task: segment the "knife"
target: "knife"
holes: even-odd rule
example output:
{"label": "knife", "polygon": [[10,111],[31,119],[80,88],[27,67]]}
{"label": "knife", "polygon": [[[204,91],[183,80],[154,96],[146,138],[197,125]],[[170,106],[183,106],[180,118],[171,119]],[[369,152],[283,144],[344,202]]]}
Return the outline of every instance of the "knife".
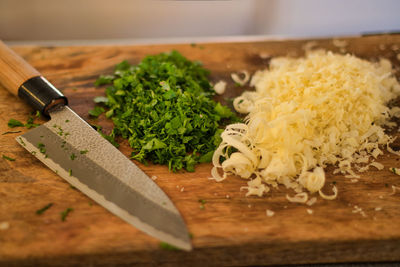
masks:
{"label": "knife", "polygon": [[144,232],[175,247],[188,251],[192,248],[188,231],[181,215],[167,195],[138,167],[73,111],[68,106],[68,99],[50,83],[35,69],[4,44],[0,40],[0,84],[11,93],[23,99],[34,108],[50,118],[48,122],[16,138],[17,142],[34,155],[48,167],[72,185],[114,214]]}

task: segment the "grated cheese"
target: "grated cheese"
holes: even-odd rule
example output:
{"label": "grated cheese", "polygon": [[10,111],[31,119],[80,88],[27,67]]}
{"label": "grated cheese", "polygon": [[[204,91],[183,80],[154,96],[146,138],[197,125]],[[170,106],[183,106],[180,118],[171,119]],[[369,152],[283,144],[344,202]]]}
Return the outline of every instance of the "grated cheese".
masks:
{"label": "grated cheese", "polygon": [[380,170],[384,169],[384,165],[380,163],[376,162],[373,162],[369,164],[369,165],[374,167],[379,170]]}
{"label": "grated cheese", "polygon": [[[255,91],[246,91],[234,100],[234,108],[240,113],[247,114],[245,122],[228,125],[221,135],[222,141],[213,156],[213,179],[220,181],[232,174],[251,181],[247,185],[248,194],[261,196],[268,191],[270,187],[284,186],[302,194],[305,190],[311,193],[318,192],[323,199],[334,199],[337,195],[337,187],[333,187],[333,195],[325,195],[321,190],[325,184],[324,168],[328,165],[337,165],[336,173],[340,172],[349,178],[357,179],[361,177],[354,170],[366,171],[371,165],[380,170],[384,166],[375,161],[363,168],[357,164],[366,164],[383,153],[379,148],[385,146],[389,152],[400,154],[388,145],[395,140],[384,132],[384,126],[393,127],[394,125],[390,120],[399,110],[387,108],[387,103],[400,95],[400,85],[394,77],[390,61],[382,59],[375,64],[348,54],[344,55],[319,50],[308,52],[305,58],[287,58],[283,57],[271,59],[270,70],[259,71],[252,77],[250,85],[255,87]],[[229,155],[230,148],[235,148],[235,152]],[[221,165],[220,157],[226,158]],[[310,49],[311,43],[306,48]],[[294,198],[288,197],[289,201]]]}

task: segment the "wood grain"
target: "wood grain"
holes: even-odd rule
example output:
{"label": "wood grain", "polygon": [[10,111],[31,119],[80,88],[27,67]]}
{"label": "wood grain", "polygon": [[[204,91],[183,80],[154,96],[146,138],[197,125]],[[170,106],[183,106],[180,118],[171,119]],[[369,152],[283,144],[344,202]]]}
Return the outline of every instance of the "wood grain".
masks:
{"label": "wood grain", "polygon": [[[14,266],[29,265],[121,265],[126,264],[168,266],[186,266],[257,265],[383,261],[400,261],[400,193],[392,194],[391,185],[400,185],[400,177],[390,172],[388,167],[400,167],[399,157],[386,153],[378,159],[385,167],[383,171],[372,170],[362,174],[359,183],[353,183],[342,176],[332,174],[332,167],[328,170],[326,191],[335,181],[340,193],[335,201],[320,200],[311,207],[313,215],[307,213],[308,206],[286,202],[286,189],[274,190],[264,197],[245,197],[245,192],[239,189],[247,183],[239,178],[232,178],[219,183],[209,180],[211,164],[201,164],[194,173],[170,173],[166,166],[138,165],[150,176],[157,176],[157,184],[168,194],[182,214],[193,237],[194,250],[190,253],[164,250],[159,247],[159,242],[125,223],[70,186],[17,144],[14,139],[18,134],[0,135],[0,153],[15,158],[14,162],[0,159],[0,222],[8,222],[10,226],[8,230],[0,230],[0,265]],[[32,46],[14,47],[15,51],[20,54],[69,98],[71,108],[89,122],[102,125],[106,131],[111,131],[112,123],[103,117],[96,120],[89,118],[88,111],[94,107],[93,97],[104,94],[104,88],[95,88],[93,84],[98,75],[111,73],[115,64],[125,59],[132,63],[138,63],[144,56],[176,49],[192,60],[200,60],[211,72],[210,79],[214,82],[222,79],[228,82],[227,92],[217,99],[222,102],[248,88],[237,88],[230,78],[230,73],[246,69],[252,73],[268,66],[270,58],[261,58],[260,53],[272,56],[286,55],[301,56],[304,52],[303,47],[309,40],[238,43],[217,43],[138,46],[95,46],[49,47]],[[347,38],[348,45],[345,50],[367,60],[376,60],[382,57],[390,59],[399,74],[398,48],[400,44],[400,34]],[[0,134],[8,131],[7,122],[11,117],[25,122],[32,109],[4,90],[0,89]],[[338,52],[331,39],[315,40],[316,46]],[[69,207],[74,209],[65,222],[60,220],[60,212]],[[55,204],[40,217],[34,212],[49,203]],[[125,141],[121,140],[121,151],[129,157],[130,150]],[[366,216],[353,212],[355,204],[362,209]],[[276,212],[273,217],[266,217],[267,208]],[[205,209],[200,209],[199,199],[206,200]],[[399,149],[400,143],[395,141],[394,148]],[[392,134],[399,135],[396,129]],[[21,128],[22,133],[28,130]]]}

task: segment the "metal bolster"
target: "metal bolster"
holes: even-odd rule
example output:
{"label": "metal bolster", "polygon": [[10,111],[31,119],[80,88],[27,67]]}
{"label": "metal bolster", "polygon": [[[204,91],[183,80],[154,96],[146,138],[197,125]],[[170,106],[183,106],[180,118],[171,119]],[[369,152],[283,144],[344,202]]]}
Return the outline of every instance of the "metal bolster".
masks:
{"label": "metal bolster", "polygon": [[66,97],[58,90],[48,81],[44,77],[40,76],[36,76],[27,80],[19,87],[18,92],[19,97],[24,100],[36,110],[39,110],[43,114],[47,116],[49,115],[48,111],[54,106],[59,105],[67,105],[68,101]]}

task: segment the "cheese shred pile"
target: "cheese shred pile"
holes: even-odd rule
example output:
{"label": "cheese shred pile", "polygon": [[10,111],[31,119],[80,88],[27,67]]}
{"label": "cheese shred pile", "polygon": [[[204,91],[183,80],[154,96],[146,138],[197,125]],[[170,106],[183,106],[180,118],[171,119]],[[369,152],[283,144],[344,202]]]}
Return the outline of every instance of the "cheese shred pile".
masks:
{"label": "cheese shred pile", "polygon": [[349,55],[342,55],[320,50],[308,52],[304,58],[289,58],[283,57],[271,59],[269,70],[257,71],[251,80],[251,86],[255,86],[255,91],[247,91],[234,100],[234,107],[240,113],[247,114],[245,122],[227,126],[221,136],[222,142],[213,155],[212,179],[220,181],[233,174],[248,180],[247,195],[256,195],[261,196],[272,188],[282,184],[298,193],[295,197],[288,197],[289,201],[306,203],[309,193],[319,193],[324,199],[334,199],[338,193],[336,187],[324,189],[326,194],[321,191],[325,184],[325,175],[324,168],[328,165],[337,166],[335,173],[341,173],[350,178],[360,178],[355,171],[362,172],[371,167],[380,168],[380,164],[374,161],[379,155],[383,154],[382,147],[386,147],[389,152],[396,153],[389,146],[395,139],[385,133],[384,128],[397,126],[389,120],[394,116],[399,117],[400,107],[388,107],[389,102],[400,95],[400,86],[394,75],[391,64],[387,59],[374,63]]}

